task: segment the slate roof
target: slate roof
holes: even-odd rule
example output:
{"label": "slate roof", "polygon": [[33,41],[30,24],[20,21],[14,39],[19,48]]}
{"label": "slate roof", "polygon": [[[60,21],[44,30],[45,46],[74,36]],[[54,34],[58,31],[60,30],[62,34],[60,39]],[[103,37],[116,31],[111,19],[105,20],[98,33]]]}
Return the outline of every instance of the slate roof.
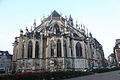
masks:
{"label": "slate roof", "polygon": [[116,44],[114,48],[120,48],[118,46],[120,43],[120,42]]}
{"label": "slate roof", "polygon": [[0,49],[0,56],[4,56],[3,55],[7,56],[7,58],[12,58],[12,55],[7,52],[9,51],[1,51]]}
{"label": "slate roof", "polygon": [[52,17],[60,17],[60,14],[55,10],[51,13]]}

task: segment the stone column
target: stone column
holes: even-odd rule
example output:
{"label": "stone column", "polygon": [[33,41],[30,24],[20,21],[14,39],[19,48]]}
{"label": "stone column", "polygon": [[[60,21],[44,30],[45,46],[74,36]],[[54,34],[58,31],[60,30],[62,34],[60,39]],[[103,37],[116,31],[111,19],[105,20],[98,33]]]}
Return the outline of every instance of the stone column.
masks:
{"label": "stone column", "polygon": [[18,46],[18,52],[17,57],[18,59],[22,58],[22,40],[20,36]]}
{"label": "stone column", "polygon": [[76,50],[75,45],[76,47],[76,43],[73,38],[71,41],[71,43],[72,55],[72,59],[73,57],[72,62],[72,68],[75,69],[75,64],[76,54]]}
{"label": "stone column", "polygon": [[64,57],[64,37],[62,35],[61,42],[61,51],[62,49],[61,53],[62,51],[62,57]]}
{"label": "stone column", "polygon": [[71,38],[67,37],[67,53],[68,57],[69,57],[73,56],[71,54],[71,50],[70,45],[72,48],[71,44],[70,39]]}
{"label": "stone column", "polygon": [[40,50],[39,54],[39,58],[43,58],[42,54],[43,56],[43,35],[41,33],[40,45],[39,50]]}
{"label": "stone column", "polygon": [[57,57],[57,43],[56,38],[54,42],[55,44],[54,55],[54,57]]}
{"label": "stone column", "polygon": [[72,53],[72,57],[76,57],[76,51],[75,48],[76,50],[75,46],[75,42],[76,41],[72,40],[72,47],[71,45]]}
{"label": "stone column", "polygon": [[[64,37],[62,35],[61,42],[61,46],[62,52],[61,50],[62,54],[62,57],[65,57],[64,54]],[[63,70],[65,67],[65,59],[63,58]]]}
{"label": "stone column", "polygon": [[28,41],[26,40],[24,44],[24,58],[27,58],[28,52]]}
{"label": "stone column", "polygon": [[16,61],[17,59],[17,53],[18,55],[17,50],[17,46],[14,46],[13,50],[13,54],[12,61]]}
{"label": "stone column", "polygon": [[49,46],[50,40],[51,39],[47,38],[47,42],[46,55],[46,68],[47,70],[49,65],[48,64],[48,59],[50,52],[49,53],[50,44]]}
{"label": "stone column", "polygon": [[46,54],[46,58],[50,57],[50,40],[51,39],[47,38],[47,43]]}
{"label": "stone column", "polygon": [[32,41],[33,46],[32,44],[33,48],[32,53],[32,58],[35,58],[35,46],[36,40],[34,38]]}

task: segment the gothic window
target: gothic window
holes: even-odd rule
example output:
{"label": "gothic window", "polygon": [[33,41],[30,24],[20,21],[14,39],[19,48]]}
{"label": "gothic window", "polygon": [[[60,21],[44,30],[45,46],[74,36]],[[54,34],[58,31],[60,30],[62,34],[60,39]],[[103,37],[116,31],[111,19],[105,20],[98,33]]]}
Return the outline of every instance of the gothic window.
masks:
{"label": "gothic window", "polygon": [[57,57],[62,57],[61,50],[61,41],[59,39],[57,42]]}
{"label": "gothic window", "polygon": [[56,24],[55,23],[54,27],[56,30],[56,34],[60,34],[60,30],[58,25]]}
{"label": "gothic window", "polygon": [[24,43],[22,46],[22,58],[24,58]]}
{"label": "gothic window", "polygon": [[54,41],[51,41],[51,57],[54,57]]}
{"label": "gothic window", "polygon": [[70,39],[70,43],[71,53],[72,58],[73,56],[73,52],[72,43],[72,39]]}
{"label": "gothic window", "polygon": [[33,46],[32,41],[29,41],[28,46],[28,58],[32,58],[32,48]]}
{"label": "gothic window", "polygon": [[39,58],[39,43],[40,42],[36,41],[35,48],[35,58]]}
{"label": "gothic window", "polygon": [[80,43],[78,42],[76,45],[76,57],[82,57],[82,48]]}
{"label": "gothic window", "polygon": [[67,57],[67,48],[66,41],[64,41],[64,56]]}

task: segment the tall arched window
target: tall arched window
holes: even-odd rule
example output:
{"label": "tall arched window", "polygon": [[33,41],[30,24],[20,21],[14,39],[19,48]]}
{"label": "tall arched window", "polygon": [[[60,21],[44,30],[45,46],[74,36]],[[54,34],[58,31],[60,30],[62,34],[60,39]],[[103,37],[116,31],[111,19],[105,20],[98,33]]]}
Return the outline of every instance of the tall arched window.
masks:
{"label": "tall arched window", "polygon": [[32,58],[32,48],[33,46],[32,41],[29,41],[28,46],[28,58]]}
{"label": "tall arched window", "polygon": [[80,43],[78,42],[76,45],[76,57],[82,57],[82,48]]}
{"label": "tall arched window", "polygon": [[35,58],[39,58],[39,43],[40,42],[36,41],[35,48]]}
{"label": "tall arched window", "polygon": [[59,39],[57,42],[57,57],[62,57],[61,50],[61,41]]}
{"label": "tall arched window", "polygon": [[67,57],[67,44],[65,40],[64,43],[64,56]]}
{"label": "tall arched window", "polygon": [[22,58],[24,58],[24,43],[22,46]]}
{"label": "tall arched window", "polygon": [[56,30],[56,34],[60,34],[60,30],[58,25],[56,24],[55,23],[54,27]]}
{"label": "tall arched window", "polygon": [[54,41],[51,41],[51,57],[54,57]]}

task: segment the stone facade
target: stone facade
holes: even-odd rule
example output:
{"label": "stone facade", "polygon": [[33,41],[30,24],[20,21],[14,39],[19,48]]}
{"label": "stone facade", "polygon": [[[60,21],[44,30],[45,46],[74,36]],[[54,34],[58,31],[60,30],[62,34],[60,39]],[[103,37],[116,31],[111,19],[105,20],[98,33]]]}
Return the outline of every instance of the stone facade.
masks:
{"label": "stone facade", "polygon": [[111,53],[108,57],[108,64],[109,66],[113,66],[116,65],[116,58],[114,53]]}
{"label": "stone facade", "polygon": [[12,70],[12,55],[9,54],[8,51],[0,51],[0,74],[3,73],[10,73]]}
{"label": "stone facade", "polygon": [[120,66],[120,39],[116,39],[114,50],[114,53],[115,57],[114,55],[115,59],[115,62],[117,66]]}
{"label": "stone facade", "polygon": [[[102,61],[104,57],[104,53],[101,44],[94,38],[93,38],[91,33],[88,33],[88,30],[86,30],[84,25],[81,24],[80,27],[76,22],[76,25],[74,26],[72,17],[70,15],[69,19],[63,17],[55,11],[53,11],[50,16],[47,17],[42,20],[40,25],[38,26],[36,26],[36,22],[34,22],[34,30],[31,29],[30,32],[26,27],[26,31],[24,34],[22,30],[20,30],[20,36],[15,38],[14,46],[13,51],[13,71],[21,72],[32,71],[37,71],[46,70],[53,71],[74,70],[79,70],[95,66],[103,66],[103,62]],[[94,54],[94,58],[93,56]]]}

